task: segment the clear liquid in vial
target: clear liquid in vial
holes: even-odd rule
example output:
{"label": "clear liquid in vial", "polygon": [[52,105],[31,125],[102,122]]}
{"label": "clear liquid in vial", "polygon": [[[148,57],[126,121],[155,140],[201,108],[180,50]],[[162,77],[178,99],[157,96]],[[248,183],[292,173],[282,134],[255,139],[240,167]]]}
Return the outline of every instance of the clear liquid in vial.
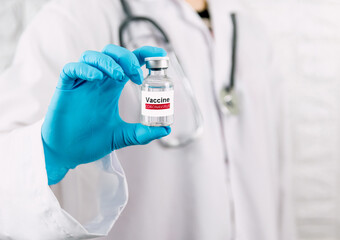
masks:
{"label": "clear liquid in vial", "polygon": [[162,78],[156,78],[152,75],[145,79],[145,80],[141,87],[142,102],[142,106],[141,123],[148,126],[168,126],[172,124],[174,120],[173,107],[173,85],[172,81],[168,78],[166,76]]}

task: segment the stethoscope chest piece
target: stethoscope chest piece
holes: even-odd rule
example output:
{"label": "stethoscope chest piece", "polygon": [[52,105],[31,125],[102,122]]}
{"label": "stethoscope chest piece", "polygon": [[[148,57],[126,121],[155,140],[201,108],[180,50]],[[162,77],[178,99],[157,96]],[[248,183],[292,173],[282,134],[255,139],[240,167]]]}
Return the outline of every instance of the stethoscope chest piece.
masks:
{"label": "stethoscope chest piece", "polygon": [[237,96],[234,90],[235,89],[232,89],[222,88],[220,92],[220,99],[221,109],[223,113],[227,114],[234,115],[238,114],[239,111],[238,106],[238,101]]}

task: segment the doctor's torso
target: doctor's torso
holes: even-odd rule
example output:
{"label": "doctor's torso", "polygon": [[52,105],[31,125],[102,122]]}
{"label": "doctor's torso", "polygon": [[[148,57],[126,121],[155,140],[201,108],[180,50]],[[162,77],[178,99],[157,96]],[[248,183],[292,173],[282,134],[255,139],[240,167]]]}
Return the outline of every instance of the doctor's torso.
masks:
{"label": "doctor's torso", "polygon": [[[182,1],[129,1],[132,10],[135,15],[143,15],[155,19],[168,35],[175,51],[190,81],[204,119],[204,130],[202,135],[190,145],[175,149],[168,149],[155,142],[145,146],[138,146],[120,150],[116,152],[125,170],[129,185],[129,203],[107,239],[117,237],[127,239],[227,239],[236,234],[239,240],[252,238],[263,239],[278,239],[278,195],[276,167],[277,162],[274,147],[270,147],[274,142],[271,108],[270,104],[257,106],[253,113],[255,101],[267,102],[272,94],[270,86],[267,82],[270,78],[256,77],[266,72],[256,71],[268,63],[268,49],[264,40],[261,27],[257,27],[246,14],[239,14],[240,34],[240,42],[239,51],[241,56],[238,60],[239,68],[249,65],[246,71],[241,71],[238,77],[237,88],[240,93],[240,106],[242,110],[239,116],[225,116],[219,111],[218,98],[219,90],[229,82],[232,28],[230,18],[231,11],[236,9],[221,1],[213,1],[209,6],[213,28],[213,35],[199,16],[189,5]],[[139,101],[132,83],[125,88],[120,101],[120,113],[123,119],[133,122],[139,122]],[[183,131],[192,124],[190,109],[185,108],[185,91],[175,99],[175,123],[173,127],[173,134]],[[125,16],[116,0],[115,10],[111,12],[116,18],[110,20],[112,27],[110,32],[114,44],[118,44],[117,38],[118,28]],[[143,35],[144,26],[138,23],[130,29],[134,37]],[[179,89],[181,83],[174,79],[175,89]],[[257,57],[248,57],[249,53]]]}
{"label": "doctor's torso", "polygon": [[[266,43],[261,36],[262,29],[253,24],[246,14],[239,14],[240,36],[238,65],[239,70],[236,88],[239,93],[241,111],[239,115],[230,117],[221,114],[216,98],[221,88],[227,84],[230,69],[231,41],[232,30],[230,16],[233,5],[223,1],[212,1],[209,6],[213,28],[213,36],[196,12],[184,1],[129,1],[133,14],[144,15],[156,20],[163,29],[167,32],[184,70],[190,81],[204,120],[204,130],[201,136],[191,144],[180,148],[167,149],[155,142],[145,146],[137,146],[115,151],[126,173],[130,191],[129,203],[107,239],[117,238],[122,239],[228,239],[236,234],[238,240],[255,239],[267,240],[277,239],[278,233],[277,177],[275,165],[276,161],[273,144],[271,106],[266,104],[257,105],[256,102],[270,102],[271,90],[264,71],[258,72],[268,61]],[[43,118],[57,81],[60,69],[68,62],[77,60],[81,53],[87,50],[100,50],[109,43],[118,44],[118,32],[119,26],[125,17],[119,2],[110,0],[96,1],[92,0],[82,1],[53,1],[44,8],[28,27],[21,40],[18,52],[25,52],[27,48],[33,53],[31,62],[23,62],[20,55],[15,56],[14,64],[22,64],[32,72],[31,79],[16,73],[15,77],[22,80],[16,91],[22,92],[21,97],[24,101],[6,113],[3,122],[8,129],[13,128],[18,123],[29,124]],[[69,196],[68,191],[76,185],[78,195],[87,190],[86,185],[77,186],[77,178],[85,178],[70,171],[64,180],[58,184],[56,192],[63,208],[77,219],[84,219],[84,210],[75,198]],[[120,102],[120,114],[125,121],[139,122],[139,102],[132,83],[124,89]],[[175,123],[173,133],[185,130],[190,124],[190,112],[182,102],[186,95],[178,95],[175,109]],[[132,28],[133,34],[143,33],[141,26],[137,25]],[[37,89],[34,78],[44,76]],[[14,96],[5,96],[10,100]]]}

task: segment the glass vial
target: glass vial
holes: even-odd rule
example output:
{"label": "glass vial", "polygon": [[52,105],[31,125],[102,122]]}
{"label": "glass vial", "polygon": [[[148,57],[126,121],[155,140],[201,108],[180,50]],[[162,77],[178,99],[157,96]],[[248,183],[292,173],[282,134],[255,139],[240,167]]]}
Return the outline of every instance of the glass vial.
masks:
{"label": "glass vial", "polygon": [[141,124],[149,126],[168,126],[172,124],[174,120],[174,88],[173,83],[167,75],[167,69],[169,65],[169,57],[148,57],[150,58],[145,58],[146,66],[149,70],[149,75],[145,78],[141,87]]}

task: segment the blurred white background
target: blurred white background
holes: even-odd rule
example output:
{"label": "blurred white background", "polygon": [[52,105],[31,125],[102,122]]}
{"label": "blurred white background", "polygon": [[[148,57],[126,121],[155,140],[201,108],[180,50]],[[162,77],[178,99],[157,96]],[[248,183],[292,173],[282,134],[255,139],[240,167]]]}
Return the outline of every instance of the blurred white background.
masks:
{"label": "blurred white background", "polygon": [[260,19],[267,30],[268,36],[273,44],[273,58],[276,63],[282,77],[283,96],[286,96],[282,109],[284,125],[281,130],[281,144],[283,173],[292,172],[292,177],[287,177],[287,181],[291,181],[292,191],[294,202],[293,211],[287,211],[283,214],[295,212],[296,225],[298,236],[302,239],[340,239],[339,228],[340,211],[339,207],[340,195],[340,79],[340,1],[328,0],[256,1],[247,1],[247,6]]}

